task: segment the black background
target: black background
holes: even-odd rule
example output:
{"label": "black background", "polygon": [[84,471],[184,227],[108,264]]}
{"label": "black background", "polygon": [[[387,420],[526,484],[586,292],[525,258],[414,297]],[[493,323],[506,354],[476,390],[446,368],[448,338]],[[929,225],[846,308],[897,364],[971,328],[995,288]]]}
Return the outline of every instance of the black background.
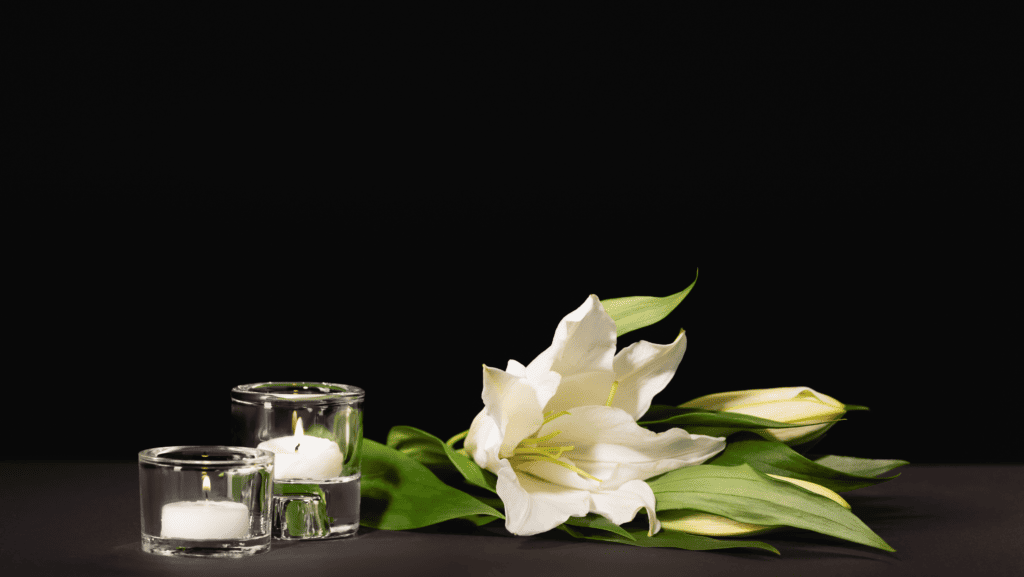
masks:
{"label": "black background", "polygon": [[864,27],[830,14],[802,15],[787,28],[765,25],[761,15],[618,17],[612,8],[594,8],[602,25],[510,12],[470,27],[426,25],[411,11],[355,18],[245,11],[230,15],[76,7],[47,8],[27,16],[10,42],[17,104],[8,116],[11,177],[5,286],[9,288],[5,459],[132,459],[139,450],[163,445],[226,442],[231,387],[265,380],[306,380],[353,384],[366,389],[366,436],[383,442],[391,425],[413,425],[445,438],[465,429],[482,406],[480,363],[504,368],[509,358],[527,363],[548,345],[559,320],[588,297],[665,296],[688,286],[701,266],[696,288],[667,319],[621,339],[666,343],[683,327],[690,343],[676,377],[655,402],[674,405],[716,391],[804,385],[872,411],[851,413],[815,449],[823,453],[924,462],[1012,461],[1003,364],[1016,350],[1002,333],[1012,322],[1001,301],[1009,292],[1008,189],[995,176],[1011,159],[1001,142],[1020,120],[1004,108],[1016,63],[1006,61],[1008,34],[954,12],[875,14]]}

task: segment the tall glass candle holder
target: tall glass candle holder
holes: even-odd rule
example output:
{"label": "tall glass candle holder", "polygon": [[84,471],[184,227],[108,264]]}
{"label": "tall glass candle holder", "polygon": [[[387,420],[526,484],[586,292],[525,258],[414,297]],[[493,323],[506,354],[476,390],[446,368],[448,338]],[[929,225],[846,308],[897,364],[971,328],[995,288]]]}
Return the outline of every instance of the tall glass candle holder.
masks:
{"label": "tall glass candle holder", "polygon": [[358,530],[360,495],[360,464],[364,391],[355,386],[309,382],[269,382],[235,386],[232,391],[232,443],[266,449],[275,452],[274,513],[273,538],[290,540],[331,539],[353,536]]}
{"label": "tall glass candle holder", "polygon": [[270,450],[242,447],[207,446],[175,446],[144,450],[139,453],[142,549],[149,553],[178,556],[243,557],[267,551],[271,543],[274,454]]}

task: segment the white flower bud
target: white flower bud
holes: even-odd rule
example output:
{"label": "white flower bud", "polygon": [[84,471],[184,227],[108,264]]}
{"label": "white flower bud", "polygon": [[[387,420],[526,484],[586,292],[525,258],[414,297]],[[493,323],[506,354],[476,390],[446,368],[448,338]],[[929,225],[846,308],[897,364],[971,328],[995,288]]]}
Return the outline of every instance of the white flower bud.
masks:
{"label": "white flower bud", "polygon": [[[755,389],[711,394],[690,401],[678,406],[682,408],[700,408],[739,413],[790,424],[809,423],[838,420],[846,413],[845,405],[833,398],[806,387],[784,387],[767,389]],[[783,441],[788,445],[802,444],[823,435],[834,423],[824,423],[802,427],[760,430],[756,432],[767,439]]]}

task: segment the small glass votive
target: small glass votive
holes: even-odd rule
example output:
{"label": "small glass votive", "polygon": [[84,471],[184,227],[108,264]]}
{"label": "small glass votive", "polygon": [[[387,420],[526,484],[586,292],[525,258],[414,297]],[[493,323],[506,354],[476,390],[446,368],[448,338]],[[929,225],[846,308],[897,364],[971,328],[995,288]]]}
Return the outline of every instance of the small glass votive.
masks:
{"label": "small glass votive", "polygon": [[243,557],[269,551],[271,542],[274,455],[272,451],[243,447],[209,446],[174,446],[143,450],[139,454],[142,550],[149,553],[178,556],[223,557]]}
{"label": "small glass votive", "polygon": [[294,540],[331,539],[355,535],[359,526],[360,484],[360,460],[362,441],[362,406],[365,391],[355,386],[310,382],[269,382],[236,386],[232,390],[232,443],[270,450],[275,453],[274,513],[273,537],[277,539]]}

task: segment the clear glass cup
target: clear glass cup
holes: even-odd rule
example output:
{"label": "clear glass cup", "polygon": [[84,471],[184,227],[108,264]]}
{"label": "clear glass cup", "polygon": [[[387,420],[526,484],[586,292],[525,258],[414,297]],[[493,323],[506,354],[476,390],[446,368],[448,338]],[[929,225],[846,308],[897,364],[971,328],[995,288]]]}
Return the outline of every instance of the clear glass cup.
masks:
{"label": "clear glass cup", "polygon": [[243,557],[268,551],[271,543],[274,455],[272,451],[243,447],[211,446],[173,446],[143,450],[139,454],[142,550],[149,553],[178,556],[225,557]]}
{"label": "clear glass cup", "polygon": [[273,537],[278,539],[299,540],[343,538],[356,534],[359,525],[360,477],[364,390],[354,386],[311,382],[268,382],[235,386],[232,390],[232,442],[239,445],[263,448],[275,452],[274,517]]}

